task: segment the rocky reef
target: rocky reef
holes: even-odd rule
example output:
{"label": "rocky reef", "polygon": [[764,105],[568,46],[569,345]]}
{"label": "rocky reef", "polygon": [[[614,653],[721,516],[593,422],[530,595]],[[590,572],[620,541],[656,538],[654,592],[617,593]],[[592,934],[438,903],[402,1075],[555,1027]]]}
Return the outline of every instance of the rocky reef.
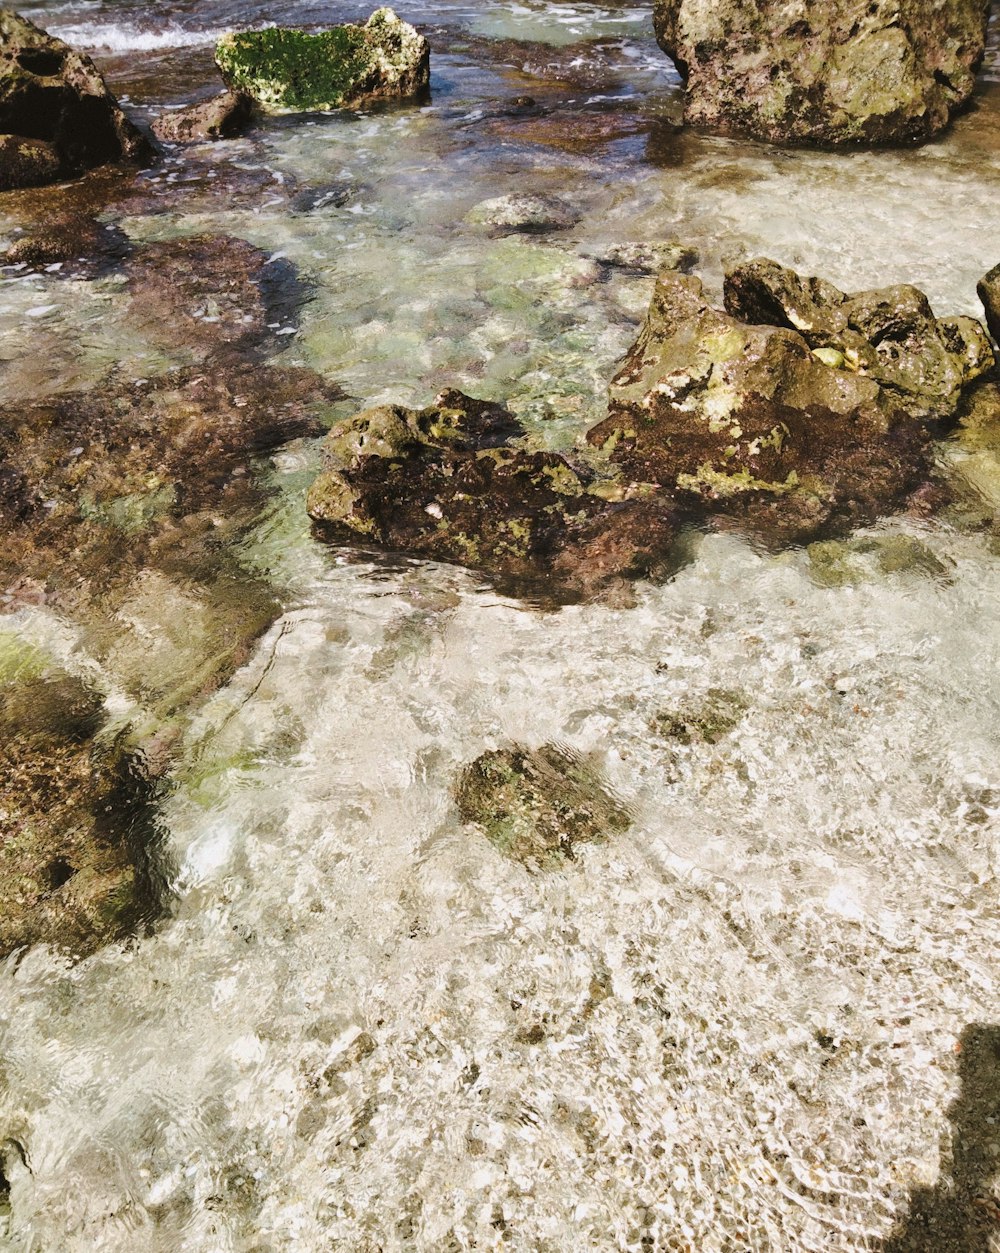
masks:
{"label": "rocky reef", "polygon": [[216,61],[225,82],[233,90],[250,97],[271,114],[329,110],[376,99],[406,99],[418,95],[429,83],[429,45],[424,38],[389,7],[376,10],[364,25],[347,24],[316,34],[279,27],[227,35],[217,44]]}
{"label": "rocky reef", "polygon": [[841,145],[903,145],[923,141],[940,132],[970,97],[984,49],[990,3],[980,0],[836,0],[827,3],[761,4],[748,0],[722,0],[708,5],[697,0],[655,0],[654,25],[659,44],[680,70],[686,85],[686,121],[723,133],[744,133],[772,142]]}
{"label": "rocky reef", "polygon": [[772,548],[839,535],[902,507],[932,474],[934,439],[954,420],[965,397],[995,364],[983,326],[969,317],[936,318],[924,294],[906,285],[848,295],[821,279],[805,278],[763,258],[731,269],[725,280],[725,311],[711,307],[698,278],[667,271],[659,277],[643,328],[610,385],[608,418],[589,430],[574,455],[529,449],[522,429],[502,407],[451,391],[423,411],[381,405],[333,427],[324,446],[326,467],[308,494],[307,509],[324,536],[334,542],[459,563],[484,572],[503,588],[556,602],[604,595],[630,577],[662,575],[677,567],[676,538],[686,525],[735,529]]}
{"label": "rocky reef", "polygon": [[552,869],[575,858],[577,845],[606,839],[627,830],[633,819],[625,806],[610,791],[595,766],[572,751],[548,743],[534,750],[517,745],[484,753],[464,768],[457,783],[456,798],[462,820],[480,827],[490,842],[502,853],[536,870]]}
{"label": "rocky reef", "polygon": [[155,156],[151,143],[124,114],[91,60],[11,10],[3,8],[0,12],[0,191],[49,183],[80,174],[92,168],[115,162],[148,163]]}

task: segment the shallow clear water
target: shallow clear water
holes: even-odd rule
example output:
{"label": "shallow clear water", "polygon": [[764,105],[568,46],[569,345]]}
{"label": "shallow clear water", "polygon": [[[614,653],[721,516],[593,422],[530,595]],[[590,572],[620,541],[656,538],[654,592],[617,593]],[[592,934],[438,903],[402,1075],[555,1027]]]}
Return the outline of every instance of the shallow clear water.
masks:
{"label": "shallow clear water", "polygon": [[[899,518],[873,533],[919,537],[944,573],[863,571],[855,586],[822,587],[804,551],[766,557],[733,537],[704,537],[672,583],[639,587],[635,608],[575,607],[547,613],[499,596],[466,571],[428,564],[372,566],[316,544],[302,508],[317,449],[297,443],[266,469],[279,492],[240,552],[244,566],[283,587],[288,607],[245,668],[193,720],[163,819],[176,872],[177,906],[154,935],[75,964],[37,948],[0,967],[0,1137],[24,1146],[5,1155],[11,1211],[0,1215],[0,1245],[18,1250],[485,1249],[857,1250],[878,1246],[917,1188],[937,1183],[958,1086],[957,1040],[968,1024],[998,1022],[1000,569],[984,535]],[[700,272],[717,292],[725,264],[762,253],[850,289],[912,280],[945,312],[980,313],[974,283],[1000,256],[997,52],[992,50],[978,104],[943,141],[915,153],[795,153],[676,132],[678,82],[653,44],[646,11],[629,5],[417,4],[406,10],[435,40],[432,104],[424,108],[273,124],[223,148],[199,148],[151,173],[116,218],[136,240],[224,230],[295,261],[313,291],[281,360],[311,365],[350,394],[337,412],[382,399],[424,404],[446,383],[510,402],[542,445],[565,446],[602,413],[607,382],[647,306],[653,280],[616,273],[605,283],[589,260],[614,242],[678,238],[700,249]],[[531,875],[460,822],[451,793],[462,764],[513,739],[591,753],[636,816],[632,828],[559,872]],[[4,399],[92,383],[116,360],[137,378],[164,370],[171,358],[141,338],[119,303],[120,281],[13,275],[0,284]],[[360,16],[354,8],[286,2],[258,10],[210,4],[32,6],[31,16],[91,46],[117,88],[146,110],[208,87],[199,33],[271,19],[306,24]],[[582,215],[576,228],[547,237],[492,238],[467,215],[484,198],[522,189],[560,196]],[[717,743],[677,744],[657,719],[735,692],[746,713]],[[66,621],[26,608],[3,622],[100,673]],[[295,212],[295,191],[346,179],[359,189],[343,208]],[[510,119],[498,106],[527,93],[551,108],[542,118]],[[118,717],[135,716],[110,670],[102,677]],[[0,234],[17,224],[0,199]]]}

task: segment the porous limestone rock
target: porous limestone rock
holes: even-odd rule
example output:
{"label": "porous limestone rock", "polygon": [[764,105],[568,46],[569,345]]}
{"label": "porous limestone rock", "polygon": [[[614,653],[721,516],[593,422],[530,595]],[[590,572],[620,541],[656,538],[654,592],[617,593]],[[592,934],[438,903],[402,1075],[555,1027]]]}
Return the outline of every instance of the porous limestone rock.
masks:
{"label": "porous limestone rock", "polygon": [[758,261],[738,268],[726,277],[726,314],[709,305],[698,279],[666,271],[658,280],[643,329],[611,384],[609,417],[587,435],[630,480],[658,485],[693,515],[714,515],[773,545],[800,541],[865,523],[897,507],[928,474],[933,421],[953,417],[964,388],[991,369],[993,356],[981,325],[968,318],[935,319],[922,293],[906,287],[846,296],[823,280],[804,280],[770,261]]}
{"label": "porous limestone rock", "polygon": [[659,45],[673,59],[686,82],[685,120],[722,133],[745,133],[773,142],[804,142],[824,144],[907,144],[925,140],[941,131],[970,96],[985,45],[989,0],[765,0],[654,0],[654,27]]}
{"label": "porous limestone rock", "polygon": [[325,537],[336,542],[453,562],[486,572],[504,587],[560,601],[592,596],[623,577],[653,573],[669,551],[677,521],[670,501],[651,500],[641,487],[625,493],[618,484],[602,482],[558,453],[526,450],[509,443],[521,430],[503,407],[449,391],[438,396],[434,405],[421,411],[381,405],[333,427],[325,444],[326,467],[308,492],[307,509]]}
{"label": "porous limestone rock", "polygon": [[0,170],[0,191],[19,186],[32,186],[79,174],[94,167],[117,162],[148,163],[154,156],[153,146],[124,114],[91,60],[59,39],[48,34],[12,10],[0,8]]}
{"label": "porous limestone rock", "polygon": [[224,35],[216,47],[216,62],[228,87],[257,101],[268,113],[285,113],[331,110],[375,99],[408,99],[427,89],[429,81],[429,44],[413,27],[399,18],[391,8],[377,9],[364,25],[346,24],[315,34],[279,27]]}

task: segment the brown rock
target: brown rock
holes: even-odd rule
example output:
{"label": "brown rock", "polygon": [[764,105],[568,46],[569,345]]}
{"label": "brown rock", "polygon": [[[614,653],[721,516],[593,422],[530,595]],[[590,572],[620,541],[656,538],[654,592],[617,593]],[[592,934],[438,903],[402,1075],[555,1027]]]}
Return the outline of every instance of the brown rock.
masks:
{"label": "brown rock", "polygon": [[253,102],[250,97],[227,90],[209,100],[162,114],[154,122],[152,128],[157,138],[170,143],[185,143],[203,140],[221,140],[241,135],[250,123],[253,115]]}

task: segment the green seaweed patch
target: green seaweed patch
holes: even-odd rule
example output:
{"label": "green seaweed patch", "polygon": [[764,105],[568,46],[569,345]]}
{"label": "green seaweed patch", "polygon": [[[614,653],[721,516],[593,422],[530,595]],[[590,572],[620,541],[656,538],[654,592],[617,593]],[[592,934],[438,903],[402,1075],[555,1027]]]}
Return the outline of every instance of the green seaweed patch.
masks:
{"label": "green seaweed patch", "polygon": [[577,844],[602,841],[610,835],[624,833],[633,820],[626,806],[612,793],[593,764],[565,747],[548,744],[534,750],[518,746],[486,752],[462,770],[455,796],[463,821],[477,824],[497,850],[533,869],[553,869],[575,858]]}
{"label": "green seaweed patch", "polygon": [[216,46],[216,62],[228,87],[249,96],[272,112],[324,111],[343,107],[372,96],[408,97],[425,87],[429,78],[429,50],[426,41],[409,24],[402,22],[390,8],[376,10],[365,25],[345,24],[314,34],[294,29],[275,27],[226,35]]}
{"label": "green seaweed patch", "polygon": [[683,745],[698,743],[716,744],[740,723],[748,707],[746,699],[741,693],[721,688],[710,688],[701,699],[679,708],[658,713],[651,721],[651,728],[656,734]]}

